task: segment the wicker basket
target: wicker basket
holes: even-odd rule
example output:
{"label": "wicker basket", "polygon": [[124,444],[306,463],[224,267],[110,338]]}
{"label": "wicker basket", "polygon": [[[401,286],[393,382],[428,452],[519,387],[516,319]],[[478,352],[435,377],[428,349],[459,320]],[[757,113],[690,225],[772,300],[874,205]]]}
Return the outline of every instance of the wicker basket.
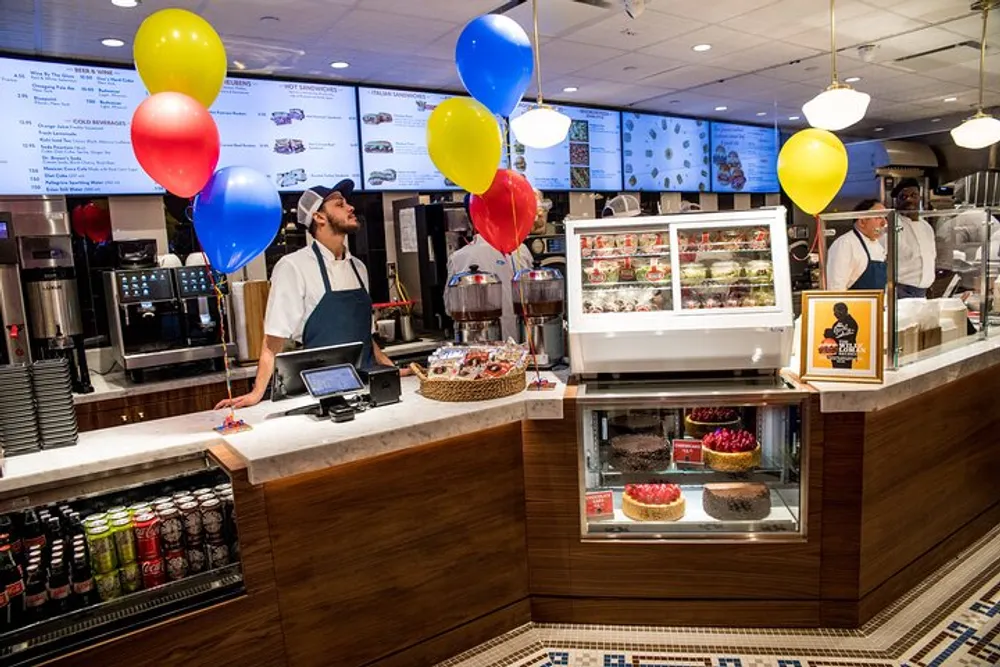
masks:
{"label": "wicker basket", "polygon": [[444,402],[470,402],[496,399],[518,394],[526,388],[526,374],[524,369],[516,369],[504,377],[470,380],[429,380],[425,369],[417,364],[411,364],[412,372],[419,378],[421,385],[420,393],[426,398]]}

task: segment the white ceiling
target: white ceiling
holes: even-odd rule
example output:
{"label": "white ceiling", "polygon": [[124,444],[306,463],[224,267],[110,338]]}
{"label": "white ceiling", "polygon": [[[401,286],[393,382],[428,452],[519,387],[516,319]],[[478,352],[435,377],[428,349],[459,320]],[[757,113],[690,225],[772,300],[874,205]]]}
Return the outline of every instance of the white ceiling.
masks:
{"label": "white ceiling", "polygon": [[[828,1],[824,0],[647,0],[647,12],[635,20],[625,17],[621,0],[608,0],[613,8],[600,8],[572,0],[539,0],[543,90],[553,101],[588,103],[751,122],[777,122],[792,129],[802,123],[787,120],[830,81]],[[387,84],[461,90],[453,62],[454,44],[465,22],[504,4],[504,0],[147,0],[137,9],[118,9],[108,0],[0,0],[0,50],[46,55],[130,62],[131,37],[144,17],[166,6],[184,7],[202,14],[222,35],[230,60],[239,62],[250,71]],[[841,77],[862,76],[856,87],[874,96],[867,119],[851,133],[864,135],[877,126],[965,114],[975,104],[978,81],[978,52],[967,45],[896,63],[901,58],[980,38],[981,22],[967,0],[837,0],[837,34]],[[994,40],[987,60],[986,105],[1000,105],[1000,14],[989,37]],[[530,31],[530,2],[506,12]],[[856,47],[876,43],[873,62],[863,62]],[[127,47],[115,50],[99,44],[104,37],[124,38]],[[352,67],[334,71],[328,67],[332,60],[347,60]],[[699,43],[712,43],[711,51],[696,54],[690,47]],[[577,93],[562,93],[565,86],[578,86]],[[944,103],[946,96],[957,96],[958,102]]]}

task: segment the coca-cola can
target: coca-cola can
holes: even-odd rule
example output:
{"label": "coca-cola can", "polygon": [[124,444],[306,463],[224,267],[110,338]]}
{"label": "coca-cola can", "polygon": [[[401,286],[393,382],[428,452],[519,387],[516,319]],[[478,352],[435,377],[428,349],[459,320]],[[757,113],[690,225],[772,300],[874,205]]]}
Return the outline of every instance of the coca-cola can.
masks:
{"label": "coca-cola can", "polygon": [[212,493],[212,489],[207,487],[202,487],[191,492],[190,495],[197,497],[201,495],[208,494]]}
{"label": "coca-cola can", "polygon": [[219,541],[207,543],[206,547],[207,563],[209,569],[216,569],[228,565],[230,561],[229,556],[229,548],[224,542]]}
{"label": "coca-cola can", "polygon": [[181,505],[179,509],[183,515],[185,534],[188,542],[200,543],[203,529],[201,512],[199,506],[196,502],[191,502]]}
{"label": "coca-cola can", "polygon": [[167,551],[172,551],[181,547],[185,530],[184,520],[182,514],[177,508],[172,507],[159,513],[160,525],[160,535],[163,549]]}
{"label": "coca-cola can", "polygon": [[222,533],[224,522],[224,510],[222,504],[218,499],[213,498],[201,503],[200,508],[204,532],[209,536],[218,535]]}
{"label": "coca-cola can", "polygon": [[206,570],[206,557],[205,552],[201,546],[196,547],[189,547],[185,553],[188,565],[188,573],[193,576]]}
{"label": "coca-cola can", "polygon": [[192,495],[188,493],[184,493],[183,495],[176,496],[174,500],[176,506],[180,507],[185,504],[193,502],[196,502],[196,498]]}
{"label": "coca-cola can", "polygon": [[165,563],[167,579],[171,581],[176,581],[182,579],[188,575],[189,569],[189,565],[184,549],[176,549],[167,552],[165,559]]}
{"label": "coca-cola can", "polygon": [[142,573],[143,588],[147,589],[162,585],[166,582],[165,562],[162,556],[151,560],[146,560],[141,563]]}
{"label": "coca-cola can", "polygon": [[140,561],[152,560],[159,557],[161,548],[160,543],[160,523],[158,517],[151,513],[143,513],[134,517],[134,528],[137,544],[137,552]]}

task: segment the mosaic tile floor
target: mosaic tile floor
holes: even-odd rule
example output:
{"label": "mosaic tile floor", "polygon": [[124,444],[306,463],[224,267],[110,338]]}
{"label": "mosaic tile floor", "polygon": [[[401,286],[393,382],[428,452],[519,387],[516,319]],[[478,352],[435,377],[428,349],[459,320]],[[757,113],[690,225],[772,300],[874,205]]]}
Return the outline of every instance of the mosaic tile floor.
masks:
{"label": "mosaic tile floor", "polygon": [[858,630],[764,630],[725,628],[679,628],[528,624],[440,664],[436,667],[842,667],[865,666],[894,667],[984,667],[1000,664],[1000,526]]}

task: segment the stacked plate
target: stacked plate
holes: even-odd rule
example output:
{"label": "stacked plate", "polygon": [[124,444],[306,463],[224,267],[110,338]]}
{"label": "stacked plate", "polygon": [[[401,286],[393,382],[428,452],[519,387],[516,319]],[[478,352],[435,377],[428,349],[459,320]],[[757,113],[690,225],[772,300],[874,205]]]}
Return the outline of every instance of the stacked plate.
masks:
{"label": "stacked plate", "polygon": [[30,371],[27,366],[18,365],[0,367],[0,443],[6,456],[40,451],[40,440]]}
{"label": "stacked plate", "polygon": [[70,372],[67,359],[62,358],[34,362],[31,377],[38,414],[38,425],[41,437],[41,447],[47,449],[75,445],[78,437],[76,415],[72,392]]}

